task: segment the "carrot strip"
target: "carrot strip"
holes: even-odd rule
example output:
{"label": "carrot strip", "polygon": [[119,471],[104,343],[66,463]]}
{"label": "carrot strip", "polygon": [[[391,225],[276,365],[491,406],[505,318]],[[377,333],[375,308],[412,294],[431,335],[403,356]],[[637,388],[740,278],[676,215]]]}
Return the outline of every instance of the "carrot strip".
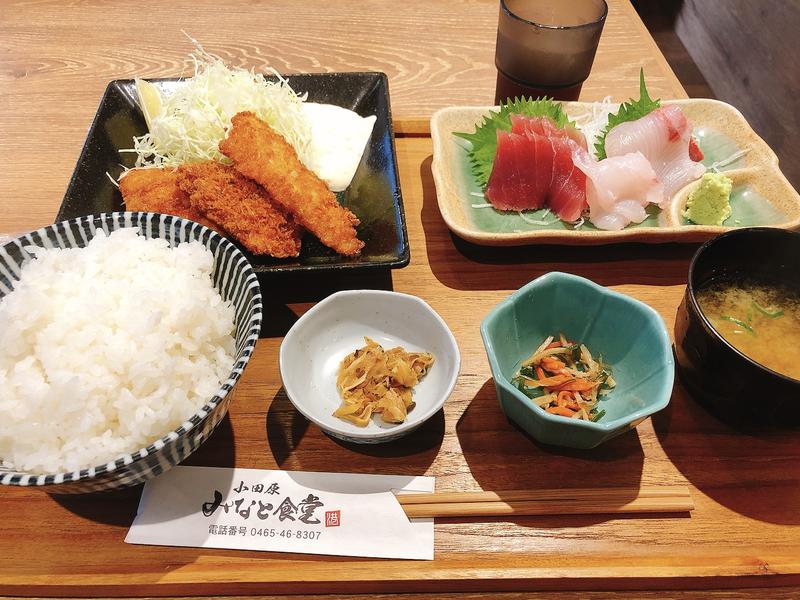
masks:
{"label": "carrot strip", "polygon": [[[604,415],[605,411],[598,411],[599,396],[607,394],[609,389],[615,387],[615,382],[611,377],[606,366],[594,360],[586,346],[567,339],[564,334],[560,333],[557,340],[555,336],[547,336],[528,359],[522,362],[520,370],[516,373],[514,382],[517,386],[521,380],[529,388],[537,388],[546,394],[533,399],[537,407],[553,414],[565,417],[592,420],[597,420]],[[579,347],[578,355],[571,351]],[[522,375],[523,367],[527,375]]]}
{"label": "carrot strip", "polygon": [[573,377],[569,375],[563,374],[560,374],[540,379],[537,384],[542,387],[556,387],[571,381],[573,381]]}
{"label": "carrot strip", "polygon": [[555,391],[576,391],[580,392],[589,391],[600,383],[587,380],[582,381],[580,380],[574,380],[560,384],[549,384],[553,386]]}
{"label": "carrot strip", "polygon": [[561,370],[566,366],[563,362],[557,359],[550,357],[546,357],[542,360],[541,364],[545,369],[552,372],[556,372]]}

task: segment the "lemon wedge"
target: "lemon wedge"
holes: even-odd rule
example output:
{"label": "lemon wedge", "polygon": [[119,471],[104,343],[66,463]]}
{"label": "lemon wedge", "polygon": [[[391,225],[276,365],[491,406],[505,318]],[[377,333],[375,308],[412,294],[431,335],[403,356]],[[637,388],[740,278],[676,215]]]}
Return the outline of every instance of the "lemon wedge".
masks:
{"label": "lemon wedge", "polygon": [[162,98],[161,93],[157,87],[148,81],[136,78],[135,83],[138,103],[142,111],[149,130],[152,130],[151,125],[152,121],[160,115],[162,110]]}

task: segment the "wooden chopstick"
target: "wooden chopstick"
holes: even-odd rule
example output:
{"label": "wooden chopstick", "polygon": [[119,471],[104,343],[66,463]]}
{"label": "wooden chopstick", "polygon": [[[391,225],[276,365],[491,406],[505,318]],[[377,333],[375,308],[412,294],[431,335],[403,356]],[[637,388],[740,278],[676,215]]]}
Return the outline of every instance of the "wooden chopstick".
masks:
{"label": "wooden chopstick", "polygon": [[695,508],[687,486],[646,486],[641,488],[613,488],[541,490],[518,490],[494,492],[450,492],[427,494],[399,494],[397,498],[408,517],[450,517],[554,515],[563,514],[613,514],[679,512],[688,512]]}

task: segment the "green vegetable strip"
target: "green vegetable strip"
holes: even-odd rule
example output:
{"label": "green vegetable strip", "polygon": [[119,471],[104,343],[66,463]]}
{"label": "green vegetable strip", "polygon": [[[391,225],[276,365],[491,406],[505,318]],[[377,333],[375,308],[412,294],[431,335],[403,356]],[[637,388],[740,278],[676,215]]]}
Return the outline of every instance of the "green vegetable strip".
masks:
{"label": "green vegetable strip", "polygon": [[745,322],[741,320],[727,315],[724,315],[719,318],[731,322],[741,327],[746,330],[751,334],[756,335],[753,329],[750,325]]}
{"label": "green vegetable strip", "polygon": [[784,315],[784,311],[780,309],[776,309],[775,311],[771,311],[763,307],[753,300],[752,303],[753,307],[755,308],[765,316],[769,318],[775,318],[780,317]]}
{"label": "green vegetable strip", "polygon": [[530,399],[534,399],[543,396],[544,392],[543,388],[539,387],[533,388],[526,386],[522,378],[515,378],[512,382],[518,389]]}

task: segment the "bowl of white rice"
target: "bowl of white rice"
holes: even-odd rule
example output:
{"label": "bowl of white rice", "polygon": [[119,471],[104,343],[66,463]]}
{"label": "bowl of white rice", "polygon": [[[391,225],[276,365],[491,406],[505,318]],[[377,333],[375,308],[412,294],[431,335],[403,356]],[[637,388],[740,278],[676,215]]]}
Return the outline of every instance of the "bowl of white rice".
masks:
{"label": "bowl of white rice", "polygon": [[103,214],[58,223],[20,237],[0,247],[0,485],[39,486],[51,493],[80,493],[137,485],[182,461],[204,441],[227,413],[232,391],[254,350],[261,326],[261,294],[256,276],[244,255],[223,236],[197,223],[168,215],[129,212]]}

